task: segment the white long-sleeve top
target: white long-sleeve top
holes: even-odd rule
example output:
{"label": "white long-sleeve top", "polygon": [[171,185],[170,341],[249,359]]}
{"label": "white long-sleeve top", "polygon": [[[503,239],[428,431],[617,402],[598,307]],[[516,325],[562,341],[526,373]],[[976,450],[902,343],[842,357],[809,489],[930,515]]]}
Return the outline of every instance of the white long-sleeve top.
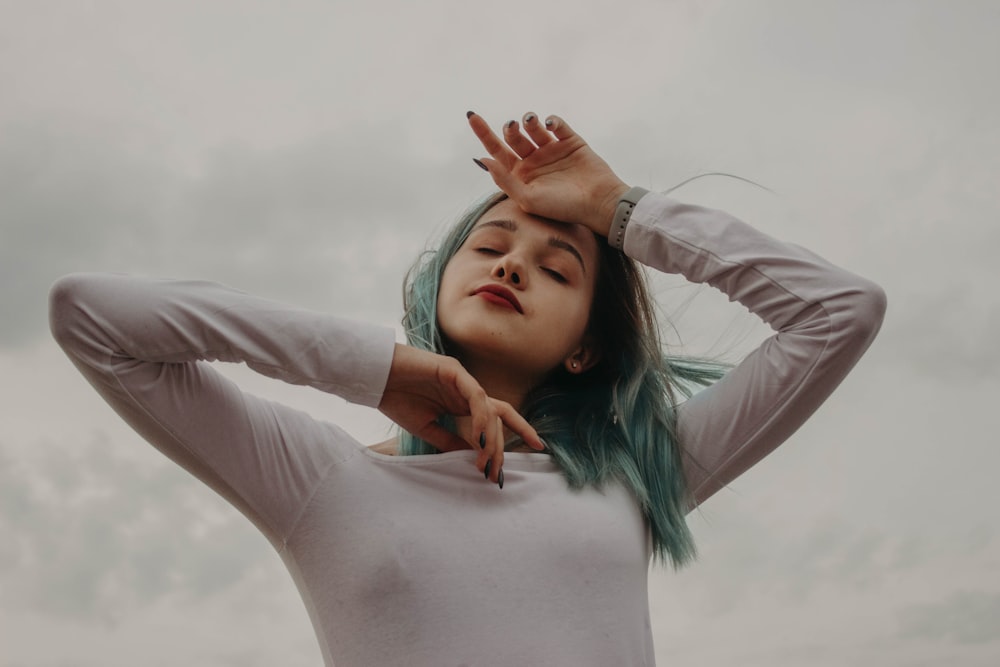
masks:
{"label": "white long-sleeve top", "polygon": [[[547,454],[506,453],[504,490],[485,482],[473,465],[474,450],[397,458],[373,452],[336,426],[241,391],[204,361],[244,362],[265,375],[316,388],[373,408],[379,404],[392,360],[394,332],[280,304],[210,283],[153,280],[111,275],[74,275],[59,280],[51,294],[52,332],[80,370],[111,406],[148,441],[221,494],[256,524],[281,554],[306,604],[327,665],[434,667],[466,665],[652,665],[654,661],[647,598],[647,575],[651,546],[643,518],[632,496],[619,485],[573,492]],[[836,387],[872,341],[885,311],[882,289],[800,248],[777,241],[724,213],[679,203],[659,194],[648,194],[636,206],[625,238],[624,251],[646,265],[718,288],[765,320],[777,332],[716,384],[677,407],[687,483],[699,503],[749,468],[793,433]]]}

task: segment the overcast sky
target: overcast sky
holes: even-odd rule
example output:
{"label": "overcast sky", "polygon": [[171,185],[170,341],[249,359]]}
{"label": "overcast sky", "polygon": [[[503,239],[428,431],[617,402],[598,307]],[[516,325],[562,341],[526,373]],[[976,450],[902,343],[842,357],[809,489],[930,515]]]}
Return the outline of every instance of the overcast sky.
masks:
{"label": "overcast sky", "polygon": [[[1000,77],[1000,2],[972,1],[522,2],[421,1],[0,1],[0,665],[7,667],[174,665],[320,665],[321,657],[304,609],[278,557],[245,519],[133,435],[94,394],[50,339],[44,318],[47,287],[66,271],[105,270],[214,279],[277,299],[395,326],[399,320],[401,276],[426,241],[491,184],[470,160],[483,154],[464,124],[468,108],[497,123],[529,111],[562,114],[631,183],[661,190],[702,171],[730,172],[764,185],[775,194],[730,179],[706,178],[675,193],[679,198],[729,210],[769,233],[799,243],[885,286],[891,302],[885,327],[870,353],[825,406],[790,442],[691,516],[702,558],[682,573],[659,570],[651,578],[652,621],[659,663],[690,666],[995,665],[1000,654],[1000,452],[995,424],[1000,387],[1000,262]],[[742,310],[716,294],[667,279],[656,286],[686,349],[737,357],[767,333]],[[228,371],[252,391],[291,402],[372,442],[386,437],[381,417],[321,393],[278,385],[237,367]]]}

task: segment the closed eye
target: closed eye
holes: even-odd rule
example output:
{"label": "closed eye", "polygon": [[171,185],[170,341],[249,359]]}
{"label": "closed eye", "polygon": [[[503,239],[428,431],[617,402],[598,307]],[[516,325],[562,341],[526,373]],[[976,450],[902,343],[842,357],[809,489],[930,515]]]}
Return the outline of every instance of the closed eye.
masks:
{"label": "closed eye", "polygon": [[557,271],[543,267],[543,270],[559,283],[568,283],[567,279],[562,274]]}
{"label": "closed eye", "polygon": [[487,247],[479,247],[481,248],[476,248],[476,252],[483,254],[490,255],[498,255],[503,254],[498,250],[493,248]]}

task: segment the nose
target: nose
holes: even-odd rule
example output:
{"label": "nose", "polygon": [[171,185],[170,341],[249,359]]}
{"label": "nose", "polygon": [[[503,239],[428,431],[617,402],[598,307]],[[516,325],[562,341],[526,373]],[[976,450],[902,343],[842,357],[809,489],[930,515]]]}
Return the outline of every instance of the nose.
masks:
{"label": "nose", "polygon": [[[510,279],[512,283],[516,285],[520,284],[520,278],[519,274],[515,271],[510,271]],[[505,268],[501,266],[498,269],[496,273],[497,277],[502,278],[506,277],[506,272]]]}
{"label": "nose", "polygon": [[493,271],[493,276],[498,279],[508,281],[516,286],[522,286],[526,273],[513,255],[504,255],[497,263]]}

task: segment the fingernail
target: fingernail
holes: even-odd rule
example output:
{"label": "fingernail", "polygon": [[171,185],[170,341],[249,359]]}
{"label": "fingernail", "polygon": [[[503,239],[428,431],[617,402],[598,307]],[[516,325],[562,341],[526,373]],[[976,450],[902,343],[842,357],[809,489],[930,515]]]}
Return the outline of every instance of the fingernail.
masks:
{"label": "fingernail", "polygon": [[487,478],[488,480],[491,467],[492,460],[491,460],[487,462],[487,463],[484,470],[484,476],[486,480]]}
{"label": "fingernail", "polygon": [[489,170],[487,166],[479,160],[474,158],[473,157],[473,162],[478,166],[485,171],[489,172]]}
{"label": "fingernail", "polygon": [[482,431],[479,437],[479,445],[481,449],[486,447],[485,446],[485,433],[483,432]]}
{"label": "fingernail", "polygon": [[473,117],[471,116],[475,115],[475,112],[470,110],[471,111],[467,111],[467,119]]}
{"label": "fingernail", "polygon": [[554,120],[551,118],[547,119],[546,118],[545,125],[546,127],[550,127],[554,125]]}
{"label": "fingernail", "polygon": [[516,121],[512,120],[508,120],[504,125],[505,129],[510,129],[514,126]]}
{"label": "fingernail", "polygon": [[529,114],[525,116],[524,121],[525,123],[529,123],[533,122],[537,119],[536,118],[535,114],[531,113],[529,113]]}
{"label": "fingernail", "polygon": [[498,474],[498,485],[500,489],[502,489],[504,484],[504,478],[502,466]]}

